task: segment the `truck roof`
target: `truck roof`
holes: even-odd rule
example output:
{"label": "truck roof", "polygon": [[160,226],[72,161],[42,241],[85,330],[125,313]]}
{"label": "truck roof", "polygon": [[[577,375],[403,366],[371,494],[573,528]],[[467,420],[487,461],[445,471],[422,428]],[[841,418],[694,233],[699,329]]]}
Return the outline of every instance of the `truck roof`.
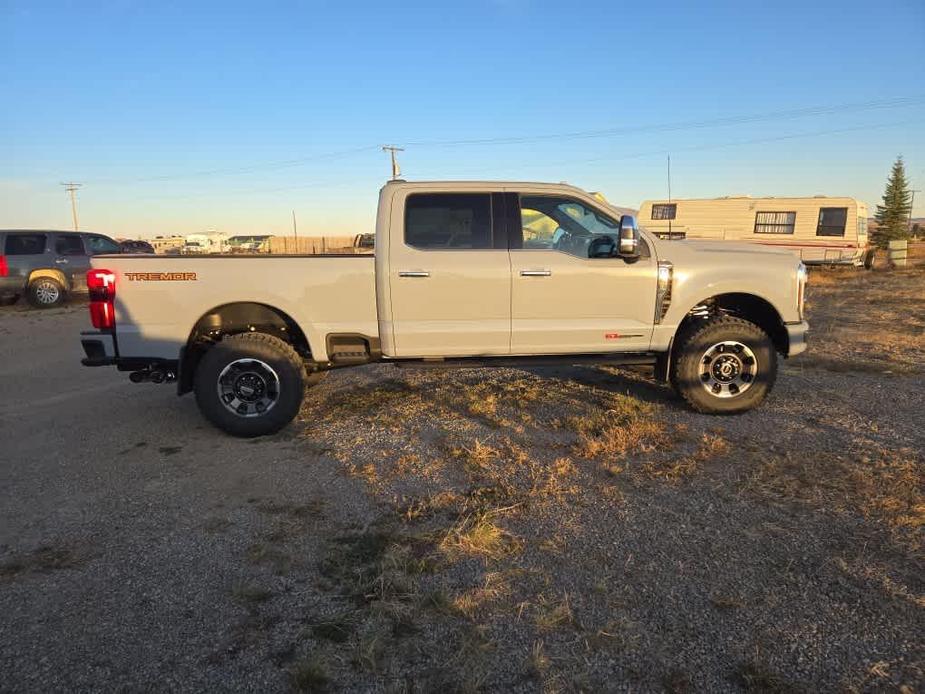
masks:
{"label": "truck roof", "polygon": [[514,181],[494,180],[444,180],[412,181],[398,179],[387,181],[386,186],[417,187],[435,187],[486,188],[509,187],[552,187],[560,189],[567,188],[588,194],[586,190],[565,182]]}

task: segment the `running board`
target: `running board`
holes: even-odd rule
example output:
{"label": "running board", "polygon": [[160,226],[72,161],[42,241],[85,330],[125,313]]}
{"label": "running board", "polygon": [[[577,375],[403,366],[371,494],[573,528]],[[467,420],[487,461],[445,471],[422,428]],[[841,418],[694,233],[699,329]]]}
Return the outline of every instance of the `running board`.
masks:
{"label": "running board", "polygon": [[384,360],[400,368],[423,369],[457,369],[490,367],[503,368],[523,368],[543,366],[608,365],[619,366],[651,366],[656,364],[658,355],[654,353],[627,353],[621,354],[557,355],[498,357],[430,358],[410,360]]}

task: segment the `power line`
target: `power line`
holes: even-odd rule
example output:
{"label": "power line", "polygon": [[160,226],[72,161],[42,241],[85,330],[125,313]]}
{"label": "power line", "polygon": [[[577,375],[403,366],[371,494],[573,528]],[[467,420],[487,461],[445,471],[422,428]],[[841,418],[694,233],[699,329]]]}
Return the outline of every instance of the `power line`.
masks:
{"label": "power line", "polygon": [[347,157],[356,154],[377,150],[378,146],[371,145],[351,149],[318,154],[299,158],[246,166],[242,167],[220,168],[184,173],[171,174],[131,179],[101,179],[94,182],[98,184],[129,183],[145,183],[224,175],[246,174],[258,171],[279,169],[296,166],[316,161],[329,160]]}
{"label": "power line", "polygon": [[[798,133],[777,136],[736,141],[731,141],[701,145],[694,145],[686,147],[672,147],[670,152],[685,151],[697,151],[782,141],[811,137],[817,137],[843,133],[900,126],[920,123],[919,119],[897,122],[866,125],[837,129],[831,129],[812,132]],[[629,154],[608,155],[589,158],[559,161],[542,162],[542,166],[559,166],[607,161],[616,161],[669,154],[667,149],[661,149]],[[489,169],[480,168],[479,172],[490,171],[501,171],[522,170],[524,166],[514,167],[508,167]]]}
{"label": "power line", "polygon": [[70,182],[60,184],[65,187],[65,191],[70,195],[71,202],[74,231],[79,231],[78,216],[76,198],[76,192],[83,185],[80,183]]}
{"label": "power line", "polygon": [[565,132],[526,136],[497,137],[476,139],[440,140],[408,142],[408,147],[426,147],[521,144],[551,140],[597,138],[637,132],[662,132],[734,125],[757,122],[800,118],[841,113],[913,106],[925,102],[925,94],[907,97],[898,97],[889,99],[812,107],[755,114],[733,116],[702,120],[645,125],[623,126],[594,130]]}
{"label": "power line", "polygon": [[[485,146],[520,144],[558,140],[604,138],[639,132],[667,132],[729,126],[751,123],[796,119],[809,117],[883,109],[911,107],[925,102],[925,94],[886,99],[809,107],[708,119],[646,125],[628,125],[595,130],[575,131],[523,136],[499,137],[468,139],[416,141],[408,142],[404,146],[416,148],[466,146],[472,145]],[[237,175],[298,166],[317,161],[337,159],[381,149],[379,145],[367,145],[351,149],[322,153],[293,159],[255,164],[239,167],[215,168],[183,173],[178,173],[129,179],[121,178],[100,179],[93,182],[99,184],[126,184],[160,182],[227,175]]]}

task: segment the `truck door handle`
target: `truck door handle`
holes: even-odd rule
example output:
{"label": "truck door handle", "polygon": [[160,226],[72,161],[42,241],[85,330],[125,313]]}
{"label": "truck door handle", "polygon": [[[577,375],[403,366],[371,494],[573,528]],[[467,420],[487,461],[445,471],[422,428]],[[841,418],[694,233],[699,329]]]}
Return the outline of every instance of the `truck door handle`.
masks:
{"label": "truck door handle", "polygon": [[520,275],[524,277],[546,277],[551,276],[552,272],[546,268],[541,270],[521,270]]}
{"label": "truck door handle", "polygon": [[55,260],[56,265],[57,264],[67,264],[69,261],[65,258],[59,258]]}
{"label": "truck door handle", "polygon": [[427,271],[399,271],[399,277],[422,278],[426,278],[430,276],[430,273]]}

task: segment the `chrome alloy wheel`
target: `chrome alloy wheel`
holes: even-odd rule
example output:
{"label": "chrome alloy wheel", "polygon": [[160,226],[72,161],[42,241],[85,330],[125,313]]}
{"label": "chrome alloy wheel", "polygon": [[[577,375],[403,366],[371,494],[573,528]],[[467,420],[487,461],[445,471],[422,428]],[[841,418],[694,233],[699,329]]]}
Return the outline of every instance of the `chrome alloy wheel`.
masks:
{"label": "chrome alloy wheel", "polygon": [[38,302],[44,305],[51,305],[58,301],[60,294],[58,287],[54,282],[46,280],[40,280],[36,283],[34,293]]}
{"label": "chrome alloy wheel", "polygon": [[219,374],[217,385],[219,399],[228,410],[241,417],[256,417],[264,415],[276,405],[280,394],[280,384],[278,375],[268,364],[258,359],[242,358],[229,363]]}
{"label": "chrome alloy wheel", "polygon": [[713,345],[705,351],[700,361],[699,374],[702,385],[711,395],[721,398],[731,398],[742,394],[751,386],[757,376],[758,364],[756,357],[749,347],[737,341],[725,341]]}

